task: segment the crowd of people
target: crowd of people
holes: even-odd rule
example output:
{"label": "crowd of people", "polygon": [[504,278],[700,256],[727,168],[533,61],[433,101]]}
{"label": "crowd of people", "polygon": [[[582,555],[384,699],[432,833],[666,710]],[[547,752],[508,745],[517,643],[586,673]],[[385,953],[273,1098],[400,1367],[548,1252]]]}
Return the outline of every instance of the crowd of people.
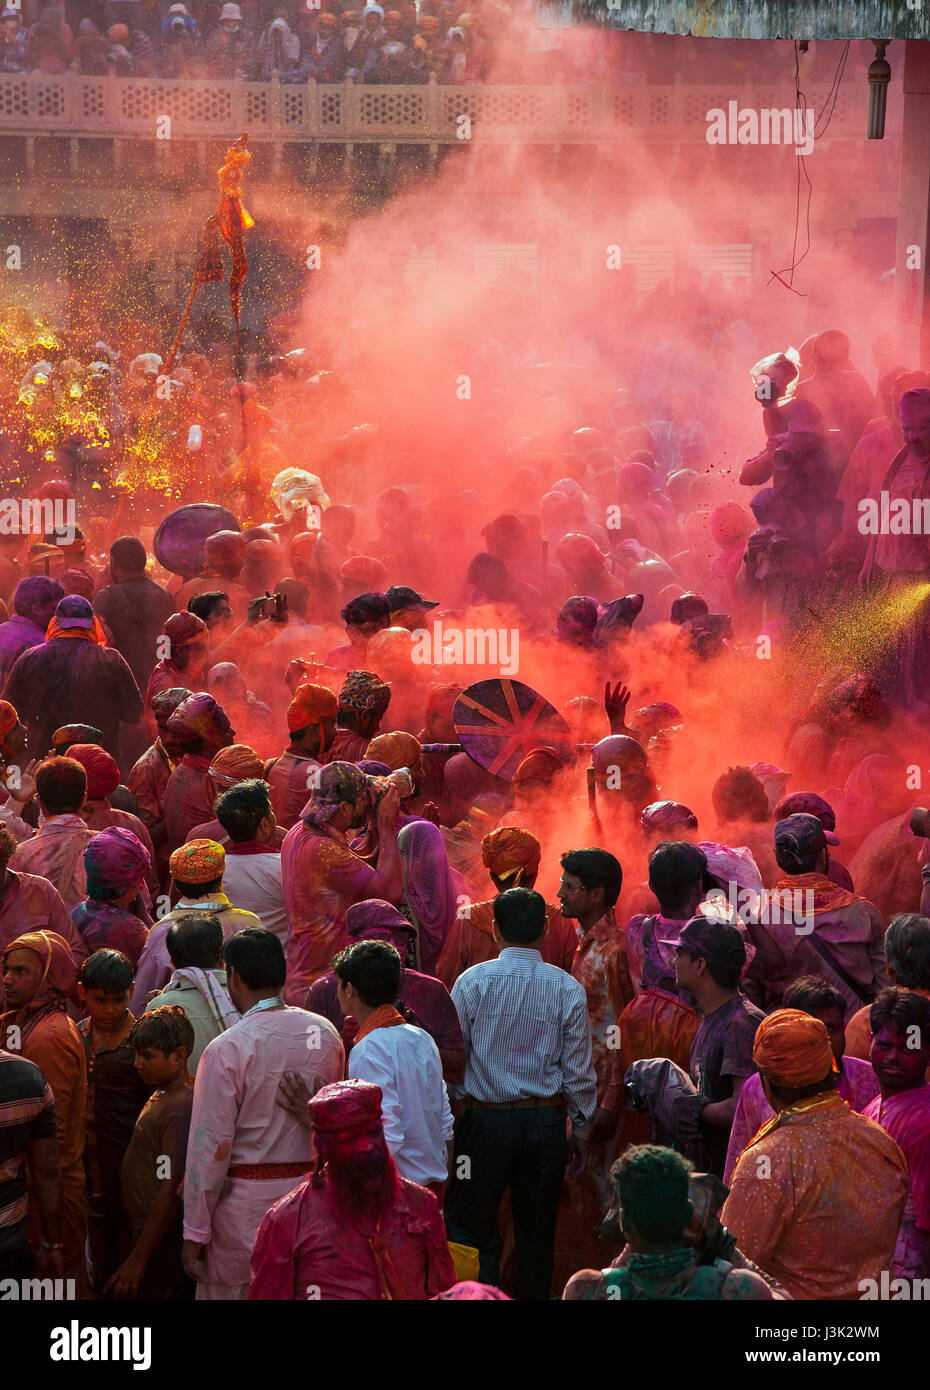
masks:
{"label": "crowd of people", "polygon": [[[274,77],[283,83],[340,83],[350,79],[357,82],[420,84],[430,81],[457,84],[485,82],[493,60],[507,60],[508,31],[515,26],[511,8],[480,0],[466,12],[453,4],[424,0],[395,9],[376,4],[344,10],[329,4],[298,5],[290,0],[235,3],[127,0],[64,0],[60,5],[45,5],[28,21],[28,6],[7,6],[0,15],[0,72],[182,79],[267,81]],[[522,42],[518,49],[525,64],[529,45]]]}
{"label": "crowd of people", "polygon": [[[929,496],[930,375],[876,353],[876,388],[851,360],[848,337],[828,327],[794,349],[764,342],[743,397],[758,432],[735,476],[712,458],[715,398],[661,336],[661,298],[629,385],[551,365],[521,374],[501,343],[484,343],[475,381],[506,367],[517,394],[456,427],[385,410],[371,420],[360,384],[311,360],[291,317],[274,323],[272,350],[237,371],[230,349],[187,339],[168,367],[141,324],[62,330],[3,314],[4,471],[32,519],[0,534],[1,941],[5,1014],[0,1021],[0,1274],[67,1277],[80,1297],[183,1299],[859,1299],[884,1281],[930,1278],[930,817],[920,806],[929,581],[925,540],[868,522],[870,498],[910,504]],[[418,471],[412,431],[433,441],[432,469]]]}

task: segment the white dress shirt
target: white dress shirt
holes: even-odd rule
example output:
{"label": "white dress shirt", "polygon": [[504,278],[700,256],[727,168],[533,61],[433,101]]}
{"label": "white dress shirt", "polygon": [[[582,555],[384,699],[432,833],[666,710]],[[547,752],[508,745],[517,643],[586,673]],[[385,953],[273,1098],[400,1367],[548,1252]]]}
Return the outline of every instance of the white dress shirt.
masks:
{"label": "white dress shirt", "polygon": [[385,1139],[401,1176],[421,1185],[446,1181],[448,1173],[446,1142],[452,1138],[453,1122],[438,1049],[431,1036],[418,1026],[406,1024],[377,1028],[354,1045],[348,1059],[347,1075],[377,1085],[382,1091],[382,1111]]}

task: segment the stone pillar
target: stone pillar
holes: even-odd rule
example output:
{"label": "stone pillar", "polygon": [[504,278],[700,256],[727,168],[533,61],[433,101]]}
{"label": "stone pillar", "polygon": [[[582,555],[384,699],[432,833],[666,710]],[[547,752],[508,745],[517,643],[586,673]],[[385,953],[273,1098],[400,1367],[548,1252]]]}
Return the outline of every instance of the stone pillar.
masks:
{"label": "stone pillar", "polygon": [[904,44],[889,45],[888,57],[893,67],[903,59],[903,124],[895,270],[895,310],[898,328],[898,343],[904,357],[913,366],[930,364],[930,283],[927,272],[930,252],[930,81],[930,41],[907,40]]}

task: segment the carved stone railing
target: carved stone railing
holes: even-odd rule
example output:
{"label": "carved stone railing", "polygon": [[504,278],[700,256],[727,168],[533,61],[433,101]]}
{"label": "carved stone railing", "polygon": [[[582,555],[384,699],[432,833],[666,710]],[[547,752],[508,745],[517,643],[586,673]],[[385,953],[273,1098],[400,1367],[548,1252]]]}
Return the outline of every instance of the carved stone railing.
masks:
{"label": "carved stone railing", "polygon": [[[783,108],[795,105],[791,84],[761,86],[631,85],[556,83],[548,85],[428,85],[304,84],[204,81],[62,75],[33,75],[0,74],[0,133],[4,136],[128,139],[225,140],[247,129],[253,142],[392,143],[454,146],[467,139],[482,143],[621,144],[631,137],[657,143],[706,142],[707,112],[737,100],[741,108]],[[825,139],[866,140],[867,86],[864,82],[842,86]],[[806,96],[819,121],[827,87],[809,87]],[[888,136],[899,133],[894,110],[889,109]]]}

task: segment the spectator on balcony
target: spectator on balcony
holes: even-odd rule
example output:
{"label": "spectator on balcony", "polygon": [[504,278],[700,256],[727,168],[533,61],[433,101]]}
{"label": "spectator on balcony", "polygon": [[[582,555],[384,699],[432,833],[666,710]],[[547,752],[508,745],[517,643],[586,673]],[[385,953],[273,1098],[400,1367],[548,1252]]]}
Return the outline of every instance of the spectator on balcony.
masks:
{"label": "spectator on balcony", "polygon": [[354,48],[362,32],[360,22],[360,11],[346,10],[340,15],[337,28],[343,47],[346,58],[347,67],[353,67],[352,56]]}
{"label": "spectator on balcony", "polygon": [[405,55],[406,61],[405,75],[401,78],[402,82],[413,85],[420,85],[428,83],[434,71],[434,67],[430,57],[428,41],[423,37],[418,35]]}
{"label": "spectator on balcony", "polygon": [[449,28],[443,50],[443,62],[439,74],[439,80],[446,84],[464,84],[467,79],[468,54],[466,32],[461,26],[454,25]]}
{"label": "spectator on balcony", "polygon": [[242,11],[237,3],[224,3],[221,9],[218,26],[206,41],[204,55],[212,78],[230,80],[246,73],[254,66],[253,45],[242,24]]}
{"label": "spectator on balcony", "polygon": [[318,18],[308,47],[301,61],[298,81],[312,80],[323,83],[342,82],[345,76],[347,64],[344,46],[338,31],[338,22],[335,15],[323,12]]}
{"label": "spectator on balcony", "polygon": [[26,46],[26,35],[20,23],[20,12],[8,7],[0,16],[0,72],[22,73],[27,71]]}
{"label": "spectator on balcony", "polygon": [[347,75],[358,78],[362,73],[370,53],[377,54],[387,37],[384,25],[384,10],[379,4],[371,4],[366,6],[362,13],[362,28],[351,53],[351,61]]}
{"label": "spectator on balcony", "polygon": [[[300,40],[296,32],[291,30],[287,17],[288,9],[286,4],[279,4],[272,9],[272,20],[258,40],[255,76],[258,81],[269,81],[274,73],[285,80],[297,71],[300,59]],[[321,16],[331,21],[331,29],[335,29],[336,21],[334,15]]]}
{"label": "spectator on balcony", "polygon": [[199,68],[201,62],[196,22],[187,12],[183,4],[172,5],[164,24],[162,36],[161,71],[163,76],[175,79],[195,78],[200,75]]}
{"label": "spectator on balcony", "polygon": [[132,76],[147,77],[152,76],[156,68],[156,55],[152,42],[141,29],[130,30],[126,24],[115,24],[106,32],[110,43],[106,56],[109,70],[117,76]]}
{"label": "spectator on balcony", "polygon": [[181,3],[172,3],[169,7],[165,18],[161,25],[162,41],[165,46],[181,31],[189,35],[191,39],[195,40],[199,37],[199,33],[197,21],[189,12],[185,4]]}
{"label": "spectator on balcony", "polygon": [[68,69],[73,43],[73,32],[63,21],[60,13],[56,8],[48,7],[40,12],[39,19],[28,31],[26,42],[27,68],[51,75],[60,75]]}
{"label": "spectator on balcony", "polygon": [[104,76],[108,74],[107,53],[110,43],[107,36],[101,32],[90,18],[83,18],[80,22],[77,36],[72,49],[72,63],[80,74],[91,76]]}

